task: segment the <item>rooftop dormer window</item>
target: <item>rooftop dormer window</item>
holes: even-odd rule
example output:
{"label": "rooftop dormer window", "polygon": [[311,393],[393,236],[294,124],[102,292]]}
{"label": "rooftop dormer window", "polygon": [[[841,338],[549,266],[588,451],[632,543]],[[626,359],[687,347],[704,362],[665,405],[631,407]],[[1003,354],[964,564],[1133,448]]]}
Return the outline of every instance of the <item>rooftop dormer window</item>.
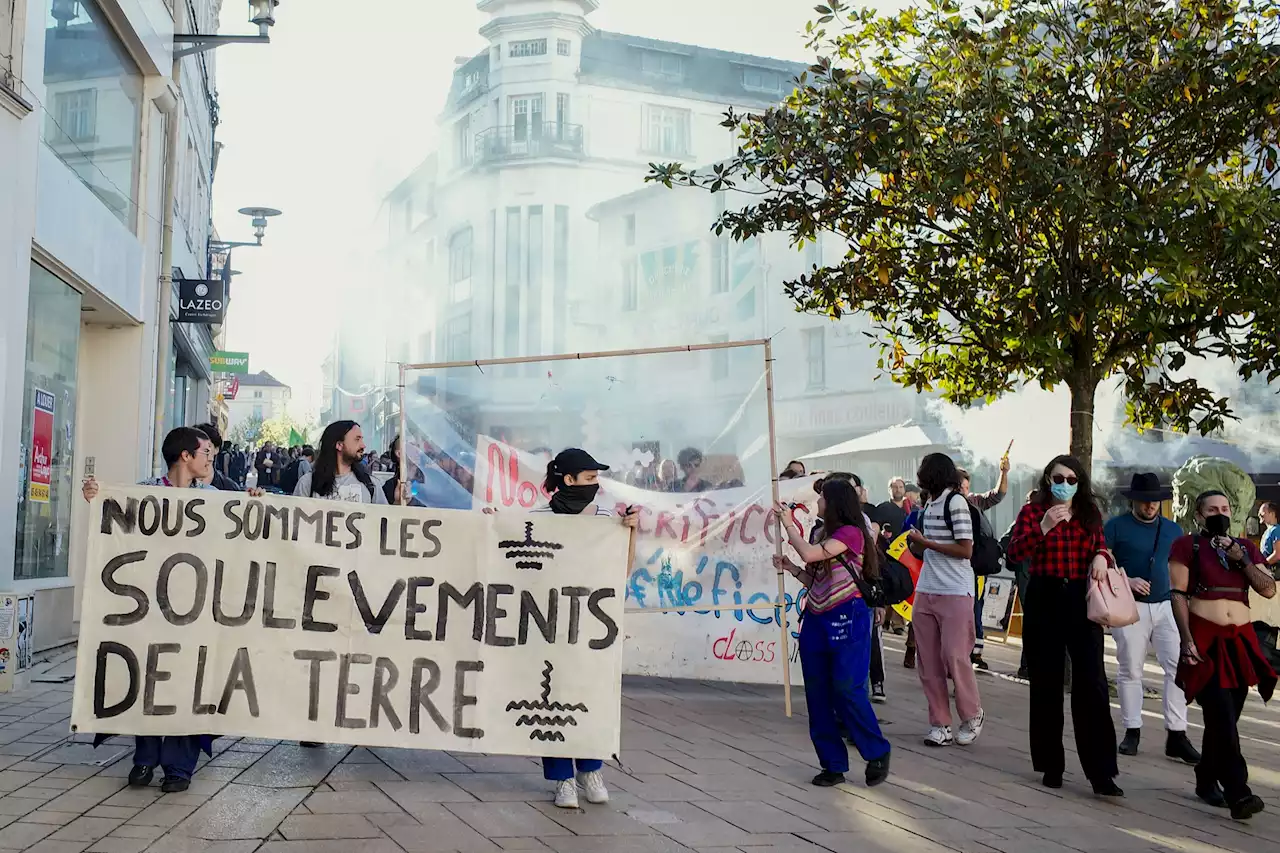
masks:
{"label": "rooftop dormer window", "polygon": [[772,94],[780,93],[782,89],[782,75],[774,71],[755,68],[744,68],[742,80],[745,89],[757,92]]}
{"label": "rooftop dormer window", "polygon": [[677,54],[658,51],[646,50],[641,53],[641,68],[644,73],[649,75],[677,79],[682,78],[684,72],[683,57]]}

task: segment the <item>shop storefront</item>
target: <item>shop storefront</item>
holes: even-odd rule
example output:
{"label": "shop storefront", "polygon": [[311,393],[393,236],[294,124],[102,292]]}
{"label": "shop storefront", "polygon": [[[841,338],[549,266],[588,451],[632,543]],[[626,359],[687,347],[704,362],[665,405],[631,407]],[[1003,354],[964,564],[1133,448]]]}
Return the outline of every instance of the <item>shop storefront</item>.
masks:
{"label": "shop storefront", "polygon": [[33,263],[31,270],[21,441],[21,476],[19,485],[14,573],[15,582],[68,577],[69,538],[72,503],[77,497],[77,478],[73,469],[78,356],[81,326],[82,295],[46,269]]}

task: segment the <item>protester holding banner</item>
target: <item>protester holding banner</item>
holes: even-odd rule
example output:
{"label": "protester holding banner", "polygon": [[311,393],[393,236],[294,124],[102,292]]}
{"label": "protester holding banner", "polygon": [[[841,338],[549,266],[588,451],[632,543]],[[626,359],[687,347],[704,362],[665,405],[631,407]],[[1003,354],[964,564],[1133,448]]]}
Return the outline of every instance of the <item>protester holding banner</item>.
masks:
{"label": "protester holding banner", "polygon": [[1020,510],[1009,545],[1008,559],[1029,562],[1024,636],[1030,675],[1030,743],[1033,768],[1043,774],[1043,785],[1054,789],[1062,787],[1065,768],[1063,734],[1064,652],[1069,653],[1072,665],[1071,704],[1076,743],[1081,764],[1097,795],[1119,797],[1124,795],[1113,779],[1118,775],[1116,738],[1104,665],[1103,627],[1088,618],[1086,595],[1090,575],[1105,581],[1109,568],[1102,519],[1086,470],[1073,456],[1058,456],[1045,467],[1035,498]]}
{"label": "protester holding banner", "polygon": [[814,785],[827,788],[844,782],[849,766],[848,751],[840,734],[838,720],[842,723],[866,764],[865,781],[871,787],[888,779],[890,764],[890,745],[881,732],[868,693],[873,613],[859,591],[858,581],[875,581],[879,574],[879,550],[866,521],[855,487],[847,480],[827,479],[816,504],[823,523],[823,538],[816,544],[808,543],[790,513],[779,503],[774,509],[784,526],[788,542],[806,563],[803,569],[779,554],[774,565],[796,577],[809,590],[800,630],[799,647],[810,726],[810,733],[822,770],[812,781]]}
{"label": "protester holding banner", "polygon": [[362,460],[366,449],[361,428],[354,420],[339,420],[328,425],[322,433],[319,450],[312,471],[301,475],[293,492],[294,497],[311,497],[357,503],[388,504],[387,496],[377,487]]}
{"label": "protester holding banner", "polygon": [[[152,780],[156,766],[163,768],[162,792],[177,793],[188,789],[202,749],[211,756],[212,737],[205,735],[148,736],[136,735],[132,770],[128,776],[129,787],[147,787]],[[204,432],[192,427],[180,427],[168,432],[162,444],[162,455],[168,467],[167,475],[143,481],[139,485],[215,490],[207,481],[213,479],[214,444]],[[92,502],[100,490],[97,480],[92,477],[85,479],[82,490],[85,500]],[[99,735],[95,740],[96,746],[111,735]]]}
{"label": "protester holding banner", "polygon": [[[547,464],[544,488],[551,496],[549,504],[536,508],[532,512],[605,516],[613,517],[614,513],[596,503],[600,487],[599,472],[609,470],[609,466],[595,460],[586,450],[570,448],[560,452]],[[583,787],[588,802],[594,804],[608,803],[609,795],[602,776],[603,760],[544,756],[542,760],[545,779],[556,783],[555,806],[572,810],[578,808],[577,786]],[[638,511],[629,507],[621,520],[624,525],[633,529],[638,525]]]}

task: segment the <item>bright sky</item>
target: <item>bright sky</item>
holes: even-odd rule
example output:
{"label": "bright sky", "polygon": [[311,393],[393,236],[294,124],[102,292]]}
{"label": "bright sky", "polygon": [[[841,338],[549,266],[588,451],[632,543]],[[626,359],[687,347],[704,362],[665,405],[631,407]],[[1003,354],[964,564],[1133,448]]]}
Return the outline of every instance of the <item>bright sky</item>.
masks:
{"label": "bright sky", "polygon": [[[379,197],[434,150],[437,116],[447,94],[456,55],[473,56],[486,44],[477,31],[487,18],[468,0],[283,0],[270,46],[228,46],[218,50],[217,83],[222,111],[218,139],[225,144],[215,182],[214,219],[223,240],[250,239],[249,221],[235,212],[250,205],[280,208],[285,214],[271,222],[263,249],[237,249],[232,266],[244,273],[235,280],[228,329],[228,349],[250,351],[250,370],[266,370],[293,387],[300,409],[318,411],[321,382],[320,366],[330,349],[337,312],[361,311],[371,282],[368,259],[382,244],[374,223]],[[603,0],[590,21],[601,29],[804,61],[803,26],[814,14],[812,0]],[[222,33],[248,33],[247,2],[224,0]],[[376,336],[381,318],[369,312],[370,334]]]}

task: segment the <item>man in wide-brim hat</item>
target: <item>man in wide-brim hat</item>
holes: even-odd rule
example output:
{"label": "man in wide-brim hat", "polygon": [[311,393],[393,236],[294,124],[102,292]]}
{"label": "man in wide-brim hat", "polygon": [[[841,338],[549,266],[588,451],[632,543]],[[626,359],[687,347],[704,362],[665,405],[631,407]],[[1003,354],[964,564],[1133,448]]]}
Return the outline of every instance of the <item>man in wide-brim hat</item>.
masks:
{"label": "man in wide-brim hat", "polygon": [[1172,610],[1168,561],[1172,543],[1184,533],[1177,524],[1161,514],[1161,503],[1172,498],[1172,489],[1163,486],[1155,473],[1134,473],[1129,489],[1119,491],[1130,503],[1130,511],[1109,520],[1104,527],[1106,542],[1127,575],[1138,607],[1140,621],[1127,627],[1110,629],[1116,643],[1119,668],[1117,683],[1125,734],[1119,746],[1119,754],[1131,756],[1138,753],[1142,727],[1143,667],[1149,645],[1153,646],[1164,674],[1163,709],[1166,731],[1166,756],[1191,764],[1199,763],[1200,756],[1187,737],[1187,708],[1184,693],[1175,683],[1181,648],[1179,633]]}

